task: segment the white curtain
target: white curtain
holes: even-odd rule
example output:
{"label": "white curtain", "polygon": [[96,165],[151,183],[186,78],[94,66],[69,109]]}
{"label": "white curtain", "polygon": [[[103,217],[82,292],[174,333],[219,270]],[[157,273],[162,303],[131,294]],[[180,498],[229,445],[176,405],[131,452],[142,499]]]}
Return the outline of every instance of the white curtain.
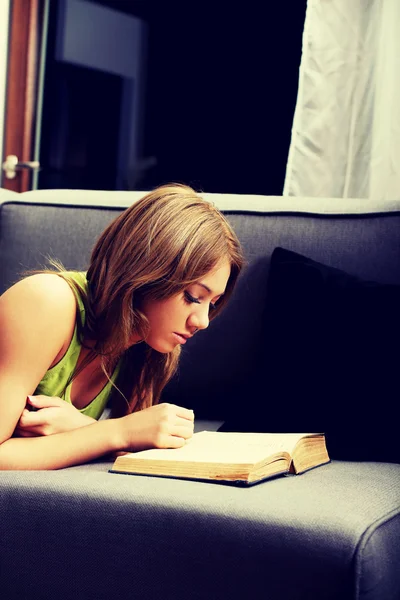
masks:
{"label": "white curtain", "polygon": [[303,37],[303,46],[299,77],[298,95],[294,118],[283,195],[290,196],[370,198],[380,200],[400,199],[400,0],[308,0]]}

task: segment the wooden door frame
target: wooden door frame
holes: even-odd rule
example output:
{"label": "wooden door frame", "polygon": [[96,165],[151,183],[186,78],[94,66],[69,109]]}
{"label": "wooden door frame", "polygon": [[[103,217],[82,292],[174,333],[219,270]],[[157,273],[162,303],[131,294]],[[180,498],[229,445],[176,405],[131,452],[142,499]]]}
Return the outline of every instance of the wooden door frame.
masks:
{"label": "wooden door frame", "polygon": [[[18,161],[29,161],[33,160],[34,135],[35,131],[37,106],[37,90],[40,59],[41,41],[44,5],[43,0],[11,0],[9,27],[9,41],[6,86],[6,94],[4,128],[3,161],[8,154],[18,155]],[[18,172],[14,179],[7,179],[2,170],[1,187],[18,192],[28,191],[31,187],[32,173],[25,169]]]}

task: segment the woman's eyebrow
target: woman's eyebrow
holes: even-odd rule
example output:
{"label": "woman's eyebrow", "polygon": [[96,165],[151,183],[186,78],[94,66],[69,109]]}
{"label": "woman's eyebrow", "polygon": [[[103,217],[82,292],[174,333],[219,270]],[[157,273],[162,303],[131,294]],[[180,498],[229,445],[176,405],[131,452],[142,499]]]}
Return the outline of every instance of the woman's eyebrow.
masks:
{"label": "woman's eyebrow", "polygon": [[224,292],[222,292],[219,294],[213,294],[212,290],[206,285],[205,284],[200,282],[196,282],[196,285],[198,285],[204,288],[210,295],[221,296],[222,296]]}

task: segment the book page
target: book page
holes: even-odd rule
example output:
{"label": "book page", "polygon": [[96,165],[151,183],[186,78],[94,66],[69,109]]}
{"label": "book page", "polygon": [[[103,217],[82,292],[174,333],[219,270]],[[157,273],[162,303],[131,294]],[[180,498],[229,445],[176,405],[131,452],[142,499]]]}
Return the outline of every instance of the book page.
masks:
{"label": "book page", "polygon": [[213,432],[204,431],[194,434],[183,447],[176,449],[154,449],[131,453],[132,458],[155,461],[182,461],[236,464],[254,464],[276,454],[291,453],[298,440],[305,436],[313,434],[248,433]]}

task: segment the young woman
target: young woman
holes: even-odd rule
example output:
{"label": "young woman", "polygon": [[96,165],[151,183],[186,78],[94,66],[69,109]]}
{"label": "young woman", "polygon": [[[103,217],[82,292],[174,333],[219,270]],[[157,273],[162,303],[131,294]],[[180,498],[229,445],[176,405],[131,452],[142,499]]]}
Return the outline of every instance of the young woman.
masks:
{"label": "young woman", "polygon": [[[0,469],[55,469],[86,462],[110,452],[131,451],[152,447],[171,448],[182,446],[193,434],[194,415],[192,410],[170,404],[158,404],[162,390],[177,368],[181,348],[197,332],[208,327],[209,321],[220,312],[232,291],[243,264],[243,259],[239,241],[223,215],[210,203],[201,198],[189,187],[174,184],[159,187],[126,210],[107,227],[95,245],[87,273],[69,272],[61,269],[34,274],[21,280],[4,293],[0,303]],[[107,404],[111,408],[111,419],[98,420]]]}

